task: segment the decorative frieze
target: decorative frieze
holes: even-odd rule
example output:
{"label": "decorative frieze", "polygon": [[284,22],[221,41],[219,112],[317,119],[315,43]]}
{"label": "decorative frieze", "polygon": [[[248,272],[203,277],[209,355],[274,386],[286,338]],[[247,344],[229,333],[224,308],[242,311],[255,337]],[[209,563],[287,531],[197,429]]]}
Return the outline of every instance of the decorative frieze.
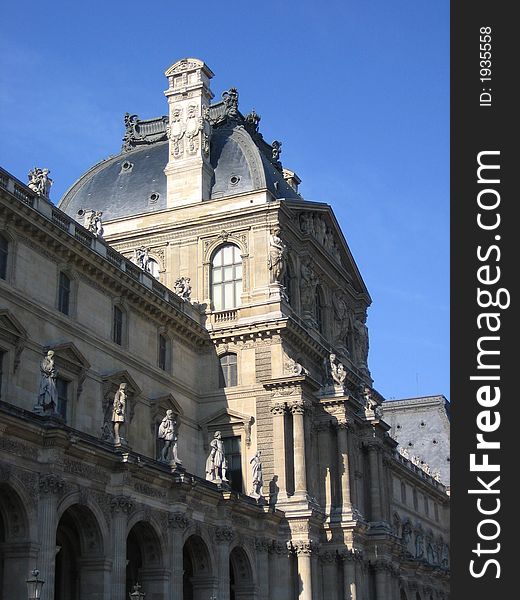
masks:
{"label": "decorative frieze", "polygon": [[113,514],[121,513],[128,514],[132,511],[134,504],[133,500],[127,496],[121,495],[119,496],[112,497],[110,504],[112,512]]}
{"label": "decorative frieze", "polygon": [[176,512],[168,514],[168,526],[174,529],[179,529],[183,530],[190,526],[191,521],[184,513],[180,512]]}
{"label": "decorative frieze", "polygon": [[216,527],[215,532],[215,541],[218,543],[230,543],[233,541],[235,534],[232,528],[225,526],[220,527]]}

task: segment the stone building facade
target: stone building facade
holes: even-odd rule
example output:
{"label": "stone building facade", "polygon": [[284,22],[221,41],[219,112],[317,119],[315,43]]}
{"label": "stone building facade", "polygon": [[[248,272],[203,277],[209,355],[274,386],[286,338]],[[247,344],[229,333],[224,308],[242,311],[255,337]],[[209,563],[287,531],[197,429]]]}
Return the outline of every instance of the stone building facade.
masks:
{"label": "stone building facade", "polygon": [[399,444],[398,449],[401,454],[431,474],[449,488],[450,484],[450,404],[444,396],[428,396],[386,401],[382,404],[383,419],[390,425],[390,434]]}
{"label": "stone building facade", "polygon": [[[365,323],[370,297],[330,206],[303,200],[298,191],[299,177],[280,163],[280,142],[266,143],[258,129],[260,118],[254,111],[245,116],[238,110],[238,92],[233,88],[212,104],[211,71],[201,60],[184,58],[167,70],[169,115],[144,121],[128,114],[122,152],[94,166],[67,191],[57,208],[37,189],[0,170],[0,586],[4,598],[25,598],[25,579],[36,566],[45,581],[42,600],[124,600],[138,582],[149,600],[279,600],[435,600],[448,598],[449,550],[449,500],[444,485],[397,452],[368,368],[368,332]],[[167,410],[177,421],[179,464],[160,460],[163,446],[157,432]],[[208,457],[219,432],[224,443],[229,483],[208,475]],[[57,405],[50,411],[39,406],[47,379],[43,361],[53,352]],[[120,444],[114,438],[116,395],[123,388],[125,401]],[[263,487],[252,469],[256,455],[262,463]]]}

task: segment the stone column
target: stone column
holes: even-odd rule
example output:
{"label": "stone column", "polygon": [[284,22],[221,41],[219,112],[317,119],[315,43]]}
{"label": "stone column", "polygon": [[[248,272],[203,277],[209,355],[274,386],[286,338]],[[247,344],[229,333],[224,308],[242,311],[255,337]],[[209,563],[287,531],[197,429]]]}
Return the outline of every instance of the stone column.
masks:
{"label": "stone column", "polygon": [[337,578],[336,563],[336,557],[334,553],[329,551],[325,551],[319,556],[322,564],[322,584],[321,597],[326,600],[344,600]]}
{"label": "stone column", "polygon": [[190,521],[182,512],[176,512],[168,515],[169,537],[169,547],[170,569],[171,576],[170,583],[171,594],[169,598],[172,600],[183,600],[183,538],[185,529],[189,526]]}
{"label": "stone column", "polygon": [[381,496],[379,476],[379,451],[378,447],[371,445],[369,449],[370,483],[370,492],[371,510],[370,521],[381,521],[382,517],[381,508]]}
{"label": "stone column", "polygon": [[283,500],[287,498],[286,473],[286,460],[285,456],[286,450],[286,443],[285,420],[286,407],[284,403],[276,402],[271,407],[271,412],[273,416],[273,442],[274,466],[273,475],[278,478],[276,483],[278,487],[278,498],[274,499],[270,499],[275,505],[277,500]]}
{"label": "stone column", "polygon": [[350,461],[349,426],[346,422],[338,423],[338,446],[340,465],[340,477],[342,516],[352,511],[350,474],[351,470]]}
{"label": "stone column", "polygon": [[268,554],[269,548],[269,542],[264,538],[256,538],[255,543],[257,566],[258,596],[258,600],[269,600],[269,558]]}
{"label": "stone column", "polygon": [[298,587],[299,591],[298,600],[313,600],[313,581],[312,577],[313,571],[311,557],[314,549],[311,541],[305,540],[307,541],[295,541],[292,543],[294,551],[297,557],[298,573]]}
{"label": "stone column", "polygon": [[230,600],[230,574],[229,570],[230,550],[230,545],[234,537],[234,531],[229,527],[226,526],[222,527],[217,527],[215,533],[215,540],[217,544],[217,558],[218,580],[218,592],[217,596],[218,600]]}
{"label": "stone column", "polygon": [[282,598],[290,597],[291,582],[289,574],[289,556],[287,546],[280,542],[274,541],[269,548],[269,599]]}
{"label": "stone column", "polygon": [[40,578],[45,581],[42,591],[41,600],[54,600],[55,574],[56,541],[57,527],[57,507],[59,498],[63,490],[64,482],[60,476],[55,474],[40,475],[39,484],[38,523],[39,529],[40,550],[38,560],[38,568],[40,572]]}
{"label": "stone column", "polygon": [[295,496],[307,496],[307,478],[305,448],[305,426],[304,422],[305,414],[305,406],[304,402],[295,402],[289,407],[293,415],[293,426],[294,468],[295,490]]}
{"label": "stone column", "polygon": [[126,588],[126,572],[127,550],[127,523],[128,515],[132,509],[133,503],[130,497],[122,495],[111,498],[112,522],[112,572],[111,583],[112,591],[111,600],[125,600]]}
{"label": "stone column", "polygon": [[345,590],[345,600],[358,600],[355,557],[351,551],[347,551],[343,556],[344,560],[343,561],[344,582]]}

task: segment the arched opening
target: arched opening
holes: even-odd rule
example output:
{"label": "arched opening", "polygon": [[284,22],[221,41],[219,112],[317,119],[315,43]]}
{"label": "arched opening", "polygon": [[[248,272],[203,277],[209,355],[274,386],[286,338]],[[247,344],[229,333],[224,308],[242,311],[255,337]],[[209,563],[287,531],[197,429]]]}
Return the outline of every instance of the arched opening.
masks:
{"label": "arched opening", "polygon": [[5,280],[7,278],[7,274],[9,251],[9,243],[7,238],[0,232],[0,278]]}
{"label": "arched opening", "polygon": [[408,600],[407,595],[404,589],[402,588],[401,587],[400,594],[400,600]]}
{"label": "arched opening", "polygon": [[242,286],[242,259],[239,248],[233,244],[228,244],[218,248],[212,258],[211,281],[212,299],[215,311],[234,309],[240,306],[241,302]]}
{"label": "arched opening", "polygon": [[163,564],[163,554],[160,539],[152,525],[144,521],[139,521],[129,531],[127,538],[126,599],[133,590],[136,584],[140,584],[142,592],[146,593],[148,597],[166,597],[167,592],[168,576]]}
{"label": "arched opening", "polygon": [[34,553],[31,549],[27,515],[23,502],[15,490],[8,483],[0,483],[0,598],[27,598],[27,590],[25,581],[30,570],[34,568]]}
{"label": "arched opening", "polygon": [[105,561],[102,537],[96,517],[89,508],[79,505],[73,505],[64,512],[59,521],[56,534],[55,586],[54,600],[83,600],[87,598],[103,596],[105,581]]}
{"label": "arched opening", "polygon": [[251,565],[246,553],[241,547],[236,547],[231,551],[229,561],[230,583],[230,600],[249,600],[255,597],[255,587],[253,579],[253,575]]}
{"label": "arched opening", "polygon": [[214,576],[209,552],[207,546],[201,537],[197,535],[191,535],[186,541],[183,548],[183,600],[206,600],[216,593],[217,589],[217,582]]}

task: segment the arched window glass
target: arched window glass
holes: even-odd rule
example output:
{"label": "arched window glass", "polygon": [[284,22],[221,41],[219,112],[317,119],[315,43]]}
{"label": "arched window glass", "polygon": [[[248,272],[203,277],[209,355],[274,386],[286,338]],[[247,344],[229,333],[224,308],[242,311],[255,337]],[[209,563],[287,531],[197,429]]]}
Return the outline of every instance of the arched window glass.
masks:
{"label": "arched window glass", "polygon": [[228,387],[237,386],[237,354],[228,353],[220,357],[219,387],[223,388]]}
{"label": "arched window glass", "polygon": [[159,334],[158,343],[158,364],[159,368],[165,371],[170,372],[171,368],[171,343],[169,338],[164,334]]}
{"label": "arched window glass", "polygon": [[58,310],[67,316],[69,314],[70,306],[71,282],[70,278],[64,273],[60,272],[59,276],[58,303]]}
{"label": "arched window glass", "polygon": [[320,333],[323,333],[324,327],[324,307],[323,294],[320,286],[317,286],[315,296],[315,309],[316,313],[315,314],[317,326]]}
{"label": "arched window glass", "polygon": [[0,279],[6,279],[7,273],[7,269],[8,253],[9,249],[8,244],[8,240],[4,236],[0,234]]}
{"label": "arched window glass", "polygon": [[212,298],[215,310],[226,310],[236,308],[240,305],[240,298],[242,291],[242,261],[239,248],[234,245],[226,245],[217,250],[213,257],[212,266]]}

